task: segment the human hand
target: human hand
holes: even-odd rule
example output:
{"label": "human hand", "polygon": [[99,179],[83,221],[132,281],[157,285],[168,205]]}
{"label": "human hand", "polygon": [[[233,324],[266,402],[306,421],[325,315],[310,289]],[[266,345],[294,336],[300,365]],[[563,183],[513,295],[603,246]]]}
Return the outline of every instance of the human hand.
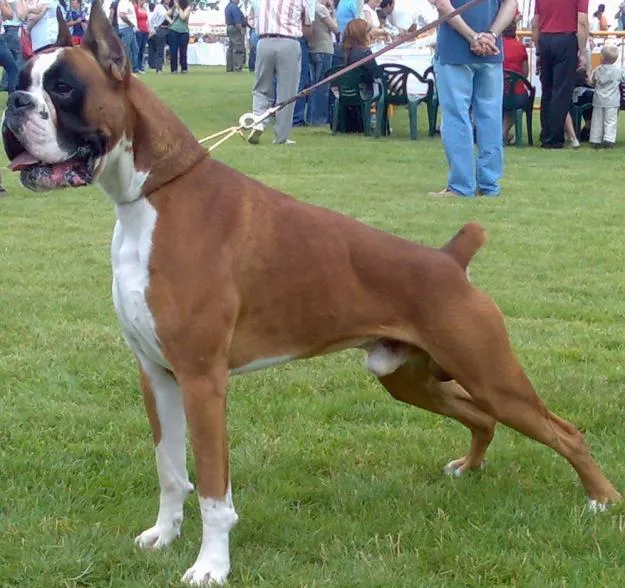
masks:
{"label": "human hand", "polygon": [[472,52],[479,56],[491,56],[499,54],[499,50],[496,44],[496,40],[493,34],[489,33],[478,33],[474,38],[470,46]]}

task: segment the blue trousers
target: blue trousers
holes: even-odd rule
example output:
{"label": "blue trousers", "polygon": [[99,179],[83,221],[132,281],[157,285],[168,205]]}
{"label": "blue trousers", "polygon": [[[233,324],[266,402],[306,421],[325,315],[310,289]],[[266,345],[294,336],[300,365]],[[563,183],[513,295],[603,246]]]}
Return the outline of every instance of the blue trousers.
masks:
{"label": "blue trousers", "polygon": [[[449,167],[447,188],[462,196],[474,197],[476,192],[489,196],[497,196],[500,192],[499,181],[503,172],[502,110],[503,90],[503,69],[501,63],[487,63],[460,65],[443,65],[436,59],[434,65],[442,118],[441,135]],[[477,161],[474,152],[473,124],[475,124],[477,143]]]}
{"label": "blue trousers", "polygon": [[[327,84],[316,89],[309,97],[308,107],[306,115],[306,122],[311,125],[326,125],[328,120],[329,104],[329,86]],[[324,78],[329,70],[332,66],[333,58],[333,54],[329,53],[309,53],[311,84],[316,83]]]}
{"label": "blue trousers", "polygon": [[135,34],[133,29],[130,25],[119,29],[119,36],[125,48],[129,61],[134,73],[137,73],[136,65],[138,52],[138,46]]}
{"label": "blue trousers", "polygon": [[[299,84],[297,90],[299,92],[310,85],[310,76],[309,53],[308,43],[303,37],[299,40],[301,51],[301,63]],[[303,97],[298,99],[295,104],[295,108],[293,118],[293,126],[301,126],[305,124],[306,109],[307,103],[307,98]]]}
{"label": "blue trousers", "polygon": [[7,75],[7,91],[10,95],[16,88],[18,77],[18,67],[9,48],[7,41],[3,34],[0,38],[0,64],[4,69]]}

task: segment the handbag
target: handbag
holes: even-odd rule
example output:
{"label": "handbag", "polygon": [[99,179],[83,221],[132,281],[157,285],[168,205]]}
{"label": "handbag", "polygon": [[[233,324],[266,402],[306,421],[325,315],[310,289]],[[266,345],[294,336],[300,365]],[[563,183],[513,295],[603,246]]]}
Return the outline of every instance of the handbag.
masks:
{"label": "handbag", "polygon": [[19,39],[21,52],[24,59],[28,59],[32,57],[33,54],[32,41],[30,34],[24,26],[20,27]]}

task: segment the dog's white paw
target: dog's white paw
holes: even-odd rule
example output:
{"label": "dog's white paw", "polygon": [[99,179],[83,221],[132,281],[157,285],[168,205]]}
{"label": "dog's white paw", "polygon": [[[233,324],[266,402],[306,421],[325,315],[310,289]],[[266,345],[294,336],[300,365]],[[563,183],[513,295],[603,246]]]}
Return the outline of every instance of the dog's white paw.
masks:
{"label": "dog's white paw", "polygon": [[450,476],[457,477],[461,477],[465,473],[471,469],[476,469],[483,470],[485,467],[485,462],[481,462],[478,468],[470,468],[466,466],[466,457],[464,457],[459,459],[450,461],[443,469],[443,474]]}
{"label": "dog's white paw", "polygon": [[605,512],[608,510],[608,503],[604,502],[600,502],[594,499],[588,499],[588,509],[591,513],[595,514]]}
{"label": "dog's white paw", "polygon": [[215,586],[222,585],[226,582],[229,572],[229,567],[222,566],[209,562],[206,563],[198,561],[184,574],[182,581],[190,585],[199,586]]}
{"label": "dog's white paw", "polygon": [[135,538],[135,544],[143,549],[157,550],[166,547],[175,539],[180,535],[180,528],[175,526],[154,525],[155,526],[143,532]]}

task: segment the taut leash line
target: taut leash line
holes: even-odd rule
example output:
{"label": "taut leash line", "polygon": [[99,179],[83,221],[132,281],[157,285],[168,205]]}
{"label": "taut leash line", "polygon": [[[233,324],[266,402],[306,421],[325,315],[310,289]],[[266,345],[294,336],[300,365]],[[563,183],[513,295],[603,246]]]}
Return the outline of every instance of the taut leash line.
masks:
{"label": "taut leash line", "polygon": [[316,89],[332,81],[403,44],[416,38],[426,32],[435,28],[475,6],[485,0],[471,0],[447,14],[411,33],[406,34],[378,51],[359,60],[343,68],[339,71],[310,86],[293,96],[277,104],[257,117],[252,113],[245,113],[239,119],[239,124],[199,140],[200,145],[218,137],[222,137],[218,142],[208,148],[209,153],[232,136],[238,134],[244,138],[243,130],[251,130],[254,126],[263,122],[279,111],[300,98],[307,96]]}

